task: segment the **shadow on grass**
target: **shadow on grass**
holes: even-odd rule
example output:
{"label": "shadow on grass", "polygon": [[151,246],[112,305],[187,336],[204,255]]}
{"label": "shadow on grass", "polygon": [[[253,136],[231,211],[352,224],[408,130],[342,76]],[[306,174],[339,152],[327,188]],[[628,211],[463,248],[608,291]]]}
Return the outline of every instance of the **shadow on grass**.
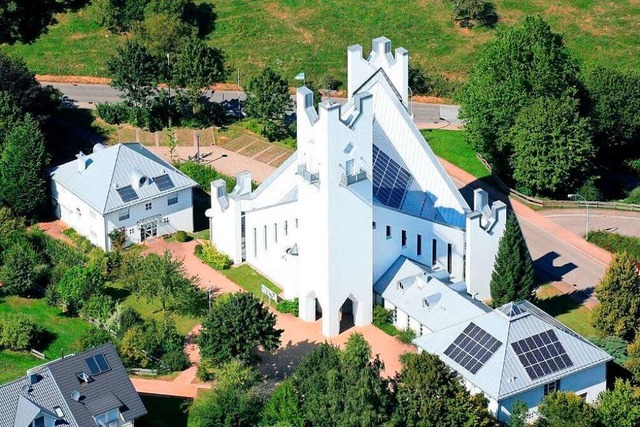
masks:
{"label": "shadow on grass", "polygon": [[44,349],[48,349],[51,344],[58,338],[58,334],[57,334],[46,329],[44,329],[41,334],[40,333],[36,340],[33,344],[33,348],[42,352]]}
{"label": "shadow on grass", "polygon": [[122,301],[124,300],[131,295],[130,291],[127,290],[122,288],[110,287],[106,287],[104,291],[106,295],[110,296],[117,301]]}
{"label": "shadow on grass", "polygon": [[147,395],[140,395],[141,398],[147,410],[148,414],[135,422],[136,427],[186,427],[188,424],[188,407],[192,401],[191,399],[178,398]]}
{"label": "shadow on grass", "polygon": [[582,304],[568,294],[563,294],[561,295],[557,295],[547,298],[538,300],[537,306],[550,315],[554,317],[570,312],[580,307]]}
{"label": "shadow on grass", "polygon": [[284,343],[273,353],[260,352],[261,363],[257,366],[261,373],[270,379],[279,380],[285,379],[292,374],[300,361],[304,357],[320,344],[306,340],[305,341],[294,343],[291,341]]}

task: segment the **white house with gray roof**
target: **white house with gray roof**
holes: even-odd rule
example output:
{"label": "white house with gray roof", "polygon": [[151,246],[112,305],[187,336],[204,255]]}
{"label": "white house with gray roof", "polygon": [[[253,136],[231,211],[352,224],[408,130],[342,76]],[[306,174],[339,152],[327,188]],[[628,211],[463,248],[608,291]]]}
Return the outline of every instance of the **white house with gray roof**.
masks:
{"label": "white house with gray roof", "polygon": [[[612,360],[611,356],[527,301],[511,303],[478,315],[468,312],[466,320],[416,338],[413,342],[421,350],[437,355],[449,366],[462,376],[468,389],[474,393],[482,392],[489,400],[489,408],[499,421],[507,421],[510,416],[513,404],[520,399],[529,407],[529,418],[536,418],[538,406],[546,394],[556,391],[571,391],[581,396],[589,403],[595,402],[601,392],[606,389],[607,363]],[[471,307],[462,305],[459,310],[466,311]]]}
{"label": "white house with gray roof", "polygon": [[112,344],[107,344],[76,355],[71,355],[42,365],[29,370],[25,377],[0,386],[0,427],[52,427],[56,426],[79,427],[133,427],[136,419],[144,416],[147,412]]}
{"label": "white house with gray roof", "polygon": [[[253,192],[251,186],[251,173],[239,173],[236,188],[229,194],[222,180],[212,182],[212,207],[209,212],[212,242],[236,262],[247,262],[282,287],[284,299],[300,299],[300,317],[310,322],[322,316],[322,332],[328,336],[337,335],[346,324],[364,325],[371,322],[375,283],[400,259],[409,259],[429,270],[435,279],[425,285],[415,284],[415,303],[439,293],[446,299],[466,298],[462,294],[481,300],[489,298],[489,281],[499,241],[506,223],[506,207],[502,202],[489,203],[486,193],[478,189],[473,209],[468,205],[413,122],[409,107],[408,52],[400,47],[392,53],[390,40],[382,37],[373,40],[371,54],[364,59],[362,46],[348,47],[348,101],[343,105],[328,99],[314,108],[313,93],[304,86],[297,91],[297,151]],[[413,316],[413,302],[404,299],[394,302],[402,328],[409,325],[419,330],[420,319]]]}
{"label": "white house with gray roof", "polygon": [[128,243],[138,243],[150,238],[172,233],[178,230],[193,231],[192,190],[197,184],[170,164],[138,143],[120,144],[108,147],[96,143],[91,154],[78,154],[77,159],[54,168],[50,171],[52,199],[56,217],[87,238],[95,245],[107,251],[111,248],[109,233],[115,229],[125,230]]}

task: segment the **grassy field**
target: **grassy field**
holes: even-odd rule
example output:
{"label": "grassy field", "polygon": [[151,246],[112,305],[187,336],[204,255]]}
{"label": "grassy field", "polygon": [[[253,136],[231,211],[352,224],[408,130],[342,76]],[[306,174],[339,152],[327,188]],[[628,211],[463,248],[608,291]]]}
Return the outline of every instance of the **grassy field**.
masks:
{"label": "grassy field", "polygon": [[422,133],[430,146],[436,155],[446,160],[471,174],[479,179],[484,178],[486,179],[490,177],[490,173],[478,159],[474,150],[465,141],[465,135],[464,131],[441,130],[423,130]]}
{"label": "grassy field", "polygon": [[636,262],[640,262],[640,238],[629,236],[624,236],[617,233],[599,230],[597,231],[593,231],[589,233],[589,241],[611,252],[617,253],[620,252],[626,252],[631,256],[636,259]]}
{"label": "grassy field", "polygon": [[592,311],[578,303],[569,296],[560,292],[560,291],[551,285],[544,285],[538,289],[538,296],[539,300],[537,304],[540,308],[576,332],[587,338],[597,336],[598,334],[591,324],[591,317]]}
{"label": "grassy field", "polygon": [[242,287],[247,291],[252,293],[257,297],[262,299],[264,296],[261,290],[261,285],[264,284],[270,289],[279,294],[282,290],[268,279],[259,273],[250,266],[245,264],[226,270],[219,271],[232,281]]}
{"label": "grassy field", "polygon": [[[78,339],[90,326],[84,319],[65,317],[58,308],[48,306],[44,299],[29,299],[17,297],[8,297],[0,302],[0,313],[14,314],[19,313],[24,314],[46,329],[50,335],[50,339],[46,347],[37,349],[45,354],[49,360],[59,358],[63,351],[67,354],[72,352]],[[25,352],[17,352],[2,350],[0,354],[0,384],[24,375],[27,369],[45,362],[32,356]]]}
{"label": "grassy field", "polygon": [[[395,45],[407,48],[413,61],[440,71],[453,78],[464,78],[481,46],[494,38],[501,26],[513,24],[529,13],[544,15],[556,31],[563,33],[570,49],[583,64],[603,64],[626,70],[640,69],[640,2],[628,0],[567,0],[561,4],[552,0],[495,0],[501,21],[496,31],[477,27],[472,30],[461,29],[452,21],[449,2],[445,0],[421,0],[414,2],[399,0],[372,0],[367,2],[336,0],[283,0],[279,1],[247,0],[200,0],[214,4],[217,15],[216,29],[210,36],[210,44],[221,48],[227,53],[230,69],[234,70],[229,80],[236,81],[235,69],[240,71],[241,83],[263,66],[268,64],[278,69],[293,83],[293,76],[302,70],[314,80],[330,75],[344,82],[346,71],[346,46],[357,43],[362,45],[368,55],[371,39],[383,35],[391,38]],[[105,60],[112,53],[121,37],[109,34],[95,24],[93,6],[78,12],[58,17],[59,23],[33,44],[4,47],[7,52],[24,58],[33,70],[41,74],[88,75],[106,76]]]}

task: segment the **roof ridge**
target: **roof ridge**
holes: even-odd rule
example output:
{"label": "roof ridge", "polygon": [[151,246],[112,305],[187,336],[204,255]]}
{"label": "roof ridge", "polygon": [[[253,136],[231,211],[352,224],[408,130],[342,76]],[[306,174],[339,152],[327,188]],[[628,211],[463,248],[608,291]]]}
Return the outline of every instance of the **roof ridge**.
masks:
{"label": "roof ridge", "polygon": [[496,399],[500,400],[501,393],[503,386],[503,379],[505,370],[507,354],[508,350],[508,345],[510,341],[510,336],[512,332],[512,322],[506,318],[507,324],[507,334],[504,345],[504,357],[500,369],[500,374],[499,378],[500,378],[498,385],[498,390],[497,394]]}
{"label": "roof ridge", "polygon": [[124,146],[121,142],[113,146],[119,148],[116,150],[115,159],[111,173],[108,186],[107,189],[107,194],[105,198],[101,213],[103,215],[105,214],[107,205],[109,198],[109,194],[111,191],[112,186],[115,173],[116,166],[120,153],[120,149]]}
{"label": "roof ridge", "polygon": [[[62,404],[64,404],[71,420],[67,420],[69,421],[73,421],[76,425],[80,425],[76,419],[67,401],[58,384],[58,382],[55,377],[53,373],[49,368],[48,365],[45,369],[49,372],[53,381],[52,381],[61,398],[62,398]],[[63,359],[58,359],[61,360],[65,360]],[[65,416],[66,418],[66,413]]]}

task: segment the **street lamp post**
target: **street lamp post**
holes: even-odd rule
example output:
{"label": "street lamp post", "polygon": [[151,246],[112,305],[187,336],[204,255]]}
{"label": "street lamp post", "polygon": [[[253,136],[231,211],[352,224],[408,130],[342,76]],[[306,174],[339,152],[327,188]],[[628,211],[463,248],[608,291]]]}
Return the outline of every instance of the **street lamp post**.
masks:
{"label": "street lamp post", "polygon": [[170,84],[171,76],[169,75],[171,70],[170,63],[170,54],[168,53],[166,54],[167,60],[167,76],[168,96],[168,101],[169,107],[171,104],[171,91]]}
{"label": "street lamp post", "polygon": [[589,226],[589,209],[588,200],[583,196],[579,194],[570,194],[567,196],[571,199],[580,198],[585,201],[586,211],[586,222],[585,239],[588,241],[590,227]]}
{"label": "street lamp post", "polygon": [[211,300],[213,295],[214,289],[212,286],[209,286],[207,290],[208,304],[208,309],[209,313],[211,309]]}

